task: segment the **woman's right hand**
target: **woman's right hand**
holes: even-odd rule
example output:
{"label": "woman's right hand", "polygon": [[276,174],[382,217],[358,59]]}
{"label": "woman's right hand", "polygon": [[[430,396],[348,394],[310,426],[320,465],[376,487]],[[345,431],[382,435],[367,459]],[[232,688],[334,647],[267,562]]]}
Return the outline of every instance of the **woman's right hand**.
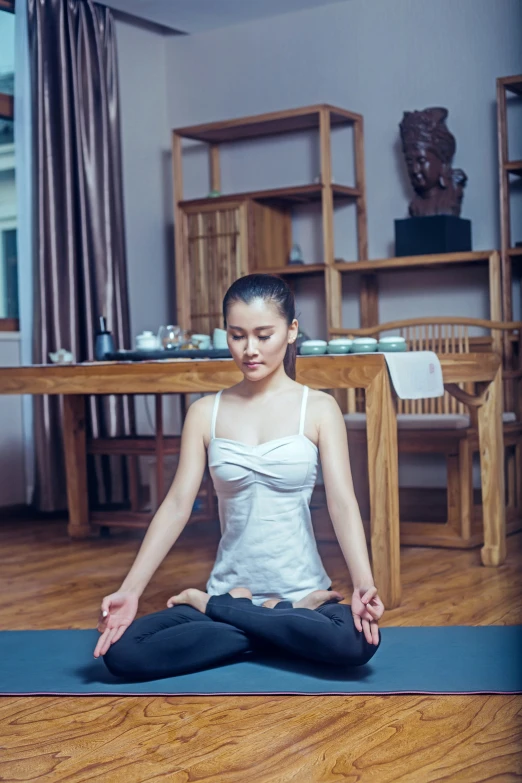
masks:
{"label": "woman's right hand", "polygon": [[97,630],[102,634],[98,642],[94,651],[95,658],[105,654],[112,644],[119,640],[136,616],[138,607],[138,598],[134,593],[119,591],[103,598],[99,616]]}

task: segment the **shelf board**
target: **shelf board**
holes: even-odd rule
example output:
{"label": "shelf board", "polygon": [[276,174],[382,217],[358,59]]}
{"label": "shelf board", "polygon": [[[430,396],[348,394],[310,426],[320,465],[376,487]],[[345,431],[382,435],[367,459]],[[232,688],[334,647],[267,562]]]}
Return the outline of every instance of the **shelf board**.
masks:
{"label": "shelf board", "polygon": [[368,273],[398,269],[444,266],[482,262],[486,262],[494,251],[482,251],[478,252],[470,252],[399,257],[366,261],[346,262],[337,259],[333,267],[343,273]]}
{"label": "shelf board", "polygon": [[522,159],[517,161],[511,161],[504,163],[504,169],[509,173],[517,175],[522,177]]}
{"label": "shelf board", "polygon": [[505,89],[522,96],[522,75],[514,76],[499,78],[498,83],[502,84],[505,88]]}
{"label": "shelf board", "polygon": [[326,109],[330,110],[331,125],[349,125],[361,119],[361,115],[327,104],[320,104],[301,108],[246,117],[218,122],[174,129],[174,133],[181,137],[207,143],[216,144],[273,135],[319,128],[320,109]]}
{"label": "shelf board", "polygon": [[284,266],[285,267],[260,269],[254,270],[257,273],[261,273],[272,274],[282,276],[288,275],[293,276],[302,276],[318,274],[322,274],[326,268],[326,264],[295,264]]}
{"label": "shelf board", "polygon": [[[323,185],[319,183],[314,184],[239,193],[225,194],[215,197],[208,197],[197,199],[179,201],[179,207],[195,207],[249,199],[268,204],[291,204],[308,203],[321,200]],[[332,184],[333,197],[335,201],[353,200],[359,197],[360,191],[356,188],[336,184]]]}
{"label": "shelf board", "polygon": [[515,247],[511,248],[507,248],[507,255],[510,257],[517,257],[522,256],[522,247]]}

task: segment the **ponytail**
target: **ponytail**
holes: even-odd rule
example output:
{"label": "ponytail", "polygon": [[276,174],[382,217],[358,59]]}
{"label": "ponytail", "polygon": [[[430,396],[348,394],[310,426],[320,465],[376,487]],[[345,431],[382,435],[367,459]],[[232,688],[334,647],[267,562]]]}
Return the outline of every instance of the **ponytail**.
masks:
{"label": "ponytail", "polygon": [[284,368],[286,373],[292,380],[296,380],[296,364],[297,348],[295,340],[294,342],[288,344],[284,358]]}

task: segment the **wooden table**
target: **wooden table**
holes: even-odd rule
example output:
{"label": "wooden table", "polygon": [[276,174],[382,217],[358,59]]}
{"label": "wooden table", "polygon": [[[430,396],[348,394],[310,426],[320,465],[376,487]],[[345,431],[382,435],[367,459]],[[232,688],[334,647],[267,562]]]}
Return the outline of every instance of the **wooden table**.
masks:
{"label": "wooden table", "polygon": [[[170,360],[134,363],[101,363],[0,368],[0,393],[21,394],[58,394],[64,397],[64,442],[66,459],[69,518],[68,532],[74,539],[93,536],[95,529],[89,522],[86,461],[85,394],[158,394],[214,392],[238,382],[243,377],[231,359],[220,360]],[[401,597],[396,406],[384,357],[380,354],[366,355],[299,357],[297,363],[297,381],[316,389],[366,388],[368,460],[371,512],[371,547],[374,578],[386,608],[399,606]],[[485,541],[482,553],[482,564],[496,566],[504,561],[506,552],[505,533],[501,368],[499,358],[494,354],[441,355],[443,378],[450,393],[453,385],[463,381],[482,382],[481,394],[465,401],[477,408],[481,462]]]}

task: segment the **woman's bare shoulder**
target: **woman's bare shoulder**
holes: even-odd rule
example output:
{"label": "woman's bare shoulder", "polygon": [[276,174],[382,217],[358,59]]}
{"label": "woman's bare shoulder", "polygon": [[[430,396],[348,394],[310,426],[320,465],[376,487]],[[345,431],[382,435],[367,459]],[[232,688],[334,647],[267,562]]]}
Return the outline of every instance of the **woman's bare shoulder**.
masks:
{"label": "woman's bare shoulder", "polygon": [[314,442],[318,440],[321,432],[322,427],[326,428],[332,419],[339,425],[339,419],[342,415],[338,404],[333,396],[320,390],[310,389],[309,393],[308,416],[307,414],[308,425],[315,435]]}
{"label": "woman's bare shoulder", "polygon": [[212,393],[211,395],[206,395],[194,401],[189,407],[185,421],[185,425],[189,425],[192,430],[198,430],[204,433],[210,426],[214,403],[217,395]]}
{"label": "woman's bare shoulder", "polygon": [[190,405],[190,410],[191,410],[200,417],[203,417],[207,414],[211,415],[217,395],[218,394],[209,394],[203,396],[199,398]]}
{"label": "woman's bare shoulder", "polygon": [[210,394],[197,399],[189,406],[185,420],[183,424],[183,437],[191,442],[202,441],[206,448],[211,437],[210,436],[213,406],[216,398],[216,394]]}
{"label": "woman's bare shoulder", "polygon": [[318,414],[326,414],[336,409],[340,410],[337,402],[333,396],[323,391],[315,389],[310,389],[309,394],[309,401],[310,403]]}

